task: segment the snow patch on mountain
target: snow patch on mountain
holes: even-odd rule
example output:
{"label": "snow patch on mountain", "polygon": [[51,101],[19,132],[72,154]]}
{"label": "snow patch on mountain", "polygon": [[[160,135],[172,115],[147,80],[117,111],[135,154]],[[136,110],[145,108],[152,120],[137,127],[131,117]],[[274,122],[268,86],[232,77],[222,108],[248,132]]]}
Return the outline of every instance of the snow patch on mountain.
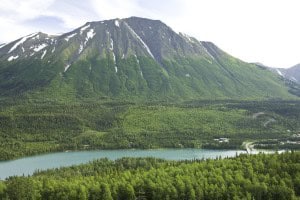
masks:
{"label": "snow patch on mountain", "polygon": [[83,44],[80,44],[79,51],[78,49],[78,54],[80,54],[83,50]]}
{"label": "snow patch on mountain", "polygon": [[[95,29],[91,29],[86,33],[86,37],[83,43],[82,41],[81,43],[78,50],[78,54],[81,54],[84,49],[84,48],[87,44],[88,41],[93,38],[96,34],[97,33],[93,30]],[[91,26],[89,25],[86,26],[82,28],[81,29],[81,30],[85,30]]]}
{"label": "snow patch on mountain", "polygon": [[7,45],[5,43],[0,45],[0,49],[5,46]]}
{"label": "snow patch on mountain", "polygon": [[138,64],[140,63],[138,57],[137,59],[137,55],[135,53],[134,56],[135,57]]}
{"label": "snow patch on mountain", "polygon": [[110,50],[113,51],[114,47],[114,42],[112,38],[110,38]]}
{"label": "snow patch on mountain", "polygon": [[194,39],[188,35],[184,33],[179,33],[182,37],[190,43],[196,43],[192,40]]}
{"label": "snow patch on mountain", "polygon": [[8,59],[9,62],[18,58],[20,56],[16,55],[18,56],[10,56]]}
{"label": "snow patch on mountain", "polygon": [[84,45],[86,45],[90,38],[91,40],[96,34],[94,31],[94,29],[90,29],[87,33],[86,39],[85,40]]}
{"label": "snow patch on mountain", "polygon": [[114,51],[112,55],[113,55],[113,60],[116,65],[116,57],[114,53]]}
{"label": "snow patch on mountain", "polygon": [[276,69],[276,71],[280,76],[284,76],[280,70],[278,69]]}
{"label": "snow patch on mountain", "polygon": [[292,80],[296,82],[298,82],[298,81],[295,77],[291,77],[291,81]]}
{"label": "snow patch on mountain", "polygon": [[202,44],[200,45],[204,47],[203,48],[207,55],[211,58],[213,59],[211,60],[215,60],[214,56],[209,53],[209,52],[204,45],[200,42],[198,43]]}
{"label": "snow patch on mountain", "polygon": [[69,64],[65,66],[64,71],[65,72],[68,70],[71,65]]}
{"label": "snow patch on mountain", "polygon": [[90,24],[89,24],[85,26],[80,29],[80,34],[82,34],[86,29],[90,27]]}
{"label": "snow patch on mountain", "polygon": [[68,43],[69,39],[70,39],[76,35],[77,35],[77,33],[73,33],[73,34],[67,36],[64,38]]}
{"label": "snow patch on mountain", "polygon": [[22,38],[17,42],[16,42],[12,48],[7,52],[10,53],[15,50],[18,46],[22,44],[28,39],[38,34],[36,33],[32,33],[34,34],[31,34]]}
{"label": "snow patch on mountain", "polygon": [[133,35],[142,43],[144,47],[152,58],[155,59],[155,58],[152,53],[150,49],[146,44],[134,30],[126,23],[125,24]]}
{"label": "snow patch on mountain", "polygon": [[115,26],[120,27],[119,21],[117,20],[114,21],[115,25]]}
{"label": "snow patch on mountain", "polygon": [[32,39],[35,39],[33,40],[38,39],[40,38],[39,34],[38,33],[36,36],[32,37]]}
{"label": "snow patch on mountain", "polygon": [[38,46],[33,49],[35,52],[38,52],[48,46],[48,45],[44,43]]}
{"label": "snow patch on mountain", "polygon": [[47,50],[44,50],[43,55],[42,53],[41,59],[43,59],[47,52]]}
{"label": "snow patch on mountain", "polygon": [[94,31],[94,29],[90,29],[87,33],[87,38],[85,39],[92,39],[96,34]]}
{"label": "snow patch on mountain", "polygon": [[116,65],[116,57],[114,53],[114,51],[112,54],[114,63],[115,67],[114,65],[115,69],[116,74],[117,73],[118,69]]}

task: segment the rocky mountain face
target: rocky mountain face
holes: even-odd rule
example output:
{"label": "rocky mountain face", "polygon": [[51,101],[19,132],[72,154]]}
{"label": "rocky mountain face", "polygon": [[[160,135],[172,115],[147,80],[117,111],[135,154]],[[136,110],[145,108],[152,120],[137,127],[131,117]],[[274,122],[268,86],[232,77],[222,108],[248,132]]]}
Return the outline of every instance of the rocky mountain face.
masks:
{"label": "rocky mountain face", "polygon": [[279,69],[277,70],[281,71],[282,75],[291,80],[297,83],[300,83],[300,64],[298,64],[294,66],[286,69]]}
{"label": "rocky mountain face", "polygon": [[284,83],[287,87],[289,92],[292,94],[297,96],[300,97],[300,65],[296,65],[290,68],[276,68],[267,66],[260,63],[255,63],[258,67],[269,70],[270,71],[277,75]]}
{"label": "rocky mountain face", "polygon": [[178,34],[169,27],[160,21],[134,17],[123,19],[117,19],[95,22],[90,22],[70,32],[57,36],[48,35],[44,33],[34,33],[7,44],[1,44],[0,49],[0,95],[4,97],[16,95],[49,98],[70,99],[99,97],[110,98],[153,100],[170,99],[230,99],[293,98],[285,84],[275,75],[269,71],[254,64],[246,63],[229,55],[210,42],[202,42],[184,34]]}
{"label": "rocky mountain face", "polygon": [[300,82],[300,64],[298,64],[289,68],[275,68],[266,66],[260,63],[256,63],[256,65],[264,68],[268,69],[273,72],[284,78],[299,84]]}

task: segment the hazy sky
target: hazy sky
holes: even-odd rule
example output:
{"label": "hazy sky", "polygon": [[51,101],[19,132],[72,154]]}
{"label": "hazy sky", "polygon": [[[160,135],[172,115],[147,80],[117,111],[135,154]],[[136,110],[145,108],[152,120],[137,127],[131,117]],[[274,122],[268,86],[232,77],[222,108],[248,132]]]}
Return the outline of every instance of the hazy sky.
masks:
{"label": "hazy sky", "polygon": [[88,21],[98,21],[115,18],[123,18],[133,16],[144,17],[154,19],[159,19],[178,32],[183,32],[195,37],[199,40],[204,41],[212,41],[222,49],[236,57],[249,62],[260,62],[266,65],[277,67],[289,67],[294,65],[300,63],[300,10],[300,0],[0,0],[0,43],[6,43],[33,32],[41,31],[47,33],[60,33],[69,31],[82,25]]}

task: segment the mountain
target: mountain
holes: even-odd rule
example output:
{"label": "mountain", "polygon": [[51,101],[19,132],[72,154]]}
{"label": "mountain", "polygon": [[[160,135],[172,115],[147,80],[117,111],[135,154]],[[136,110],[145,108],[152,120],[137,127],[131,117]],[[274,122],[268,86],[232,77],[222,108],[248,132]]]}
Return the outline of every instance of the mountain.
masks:
{"label": "mountain", "polygon": [[300,96],[300,64],[299,64],[292,67],[286,69],[282,68],[280,69],[276,69],[276,70],[280,75],[281,76],[285,79],[286,85],[290,88],[289,91],[291,93],[295,95]]}
{"label": "mountain", "polygon": [[94,98],[105,98],[154,100],[171,99],[179,100],[196,99],[259,99],[282,98],[294,98],[283,81],[271,72],[254,64],[246,63],[228,54],[210,42],[203,42],[182,33],[178,34],[161,21],[134,17],[123,19],[117,19],[94,22],[90,22],[70,32],[58,36],[54,36],[39,32],[24,37],[0,47],[0,93],[1,97],[19,96],[35,98],[63,99]]}
{"label": "mountain", "polygon": [[254,62],[256,63],[252,63],[261,68],[266,69],[272,72],[281,77],[286,78],[285,76],[286,70],[285,68],[277,68],[268,66],[263,64],[264,63]]}
{"label": "mountain", "polygon": [[257,66],[261,68],[266,69],[272,72],[278,76],[284,83],[288,89],[289,93],[290,93],[296,96],[300,97],[300,65],[297,65],[293,67],[289,68],[276,68],[267,66],[261,63],[253,63]]}
{"label": "mountain", "polygon": [[294,81],[298,83],[300,83],[300,64],[298,64],[294,66],[287,69],[280,69],[284,75],[285,77],[289,78],[289,79]]}
{"label": "mountain", "polygon": [[258,66],[268,69],[273,72],[284,78],[294,82],[296,83],[300,83],[300,64],[298,64],[292,67],[288,68],[277,68],[266,66],[260,63],[254,63]]}

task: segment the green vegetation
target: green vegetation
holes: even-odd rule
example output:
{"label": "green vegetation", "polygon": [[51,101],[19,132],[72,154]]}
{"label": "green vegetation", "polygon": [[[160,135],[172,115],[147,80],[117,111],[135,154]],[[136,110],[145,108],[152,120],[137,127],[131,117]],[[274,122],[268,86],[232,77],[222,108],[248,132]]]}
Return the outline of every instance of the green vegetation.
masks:
{"label": "green vegetation", "polygon": [[[112,55],[108,54],[103,58],[93,49],[89,49],[91,53],[73,63],[65,73],[64,70],[65,65],[63,61],[67,58],[51,57],[49,64],[46,60],[36,60],[26,59],[14,62],[0,62],[0,97],[15,97],[42,100],[48,99],[50,101],[58,100],[64,102],[69,101],[73,102],[79,99],[85,99],[89,98],[96,99],[102,98],[127,99],[131,101],[147,101],[152,100],[156,101],[167,100],[176,101],[180,100],[203,99],[239,99],[247,100],[286,99],[296,99],[298,85],[285,85],[284,81],[268,70],[240,61],[224,53],[211,60],[201,56],[177,57],[170,60],[166,59],[159,63],[150,58],[141,56],[136,57],[132,55],[125,59],[121,59],[119,54],[115,63]],[[116,66],[118,70],[117,74],[115,71]]]}
{"label": "green vegetation", "polygon": [[89,200],[100,199],[104,200],[121,199],[169,199],[178,200],[186,199],[190,200],[203,199],[207,200],[214,199],[249,199],[266,200],[270,199],[291,200],[300,198],[300,152],[291,152],[291,153],[263,155],[240,155],[239,157],[233,158],[211,160],[175,161],[168,161],[152,158],[123,158],[119,160],[113,161],[106,159],[97,160],[86,164],[70,167],[39,172],[31,177],[11,177],[0,183],[0,198],[13,200],[30,199],[38,200],[39,199],[55,200],[71,199]]}
{"label": "green vegetation", "polygon": [[[144,104],[102,100],[98,102],[65,103],[37,102],[11,102],[3,101],[0,107],[0,159],[5,160],[30,155],[56,151],[91,149],[158,148],[168,147],[173,148],[210,148],[233,149],[242,148],[243,141],[256,141],[256,147],[277,149],[281,148],[298,149],[300,138],[298,134],[300,130],[300,102],[294,101],[247,101],[243,102],[227,101],[196,101],[173,104],[169,103],[154,103]],[[275,141],[276,145],[263,145],[268,141]],[[227,138],[223,141],[219,138]]]}

